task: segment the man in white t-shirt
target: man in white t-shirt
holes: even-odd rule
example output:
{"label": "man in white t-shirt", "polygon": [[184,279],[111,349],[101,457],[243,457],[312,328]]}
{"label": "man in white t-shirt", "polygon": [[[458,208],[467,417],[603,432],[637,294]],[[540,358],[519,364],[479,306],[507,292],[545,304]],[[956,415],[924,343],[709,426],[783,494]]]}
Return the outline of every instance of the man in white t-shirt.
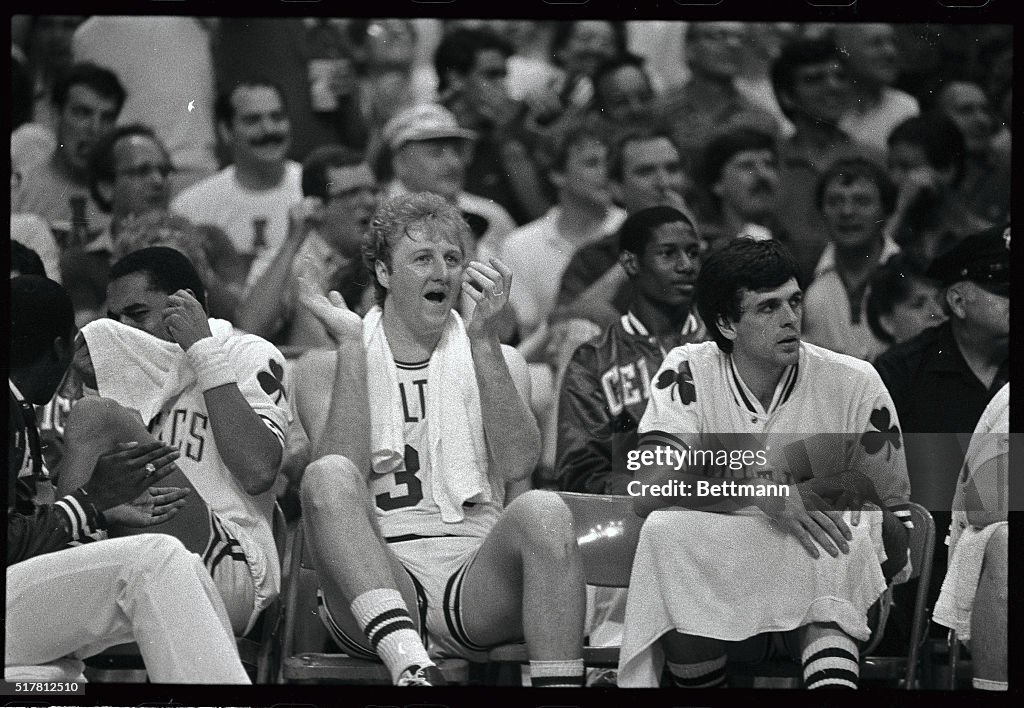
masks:
{"label": "man in white t-shirt", "polygon": [[301,200],[301,165],[286,158],[291,142],[291,126],[282,92],[272,83],[261,79],[238,84],[219,97],[216,106],[217,125],[221,137],[230,147],[234,162],[226,168],[181,193],[171,205],[172,210],[197,223],[211,224],[220,227],[230,236],[236,249],[251,261],[247,282],[249,287],[269,265],[278,248],[284,243],[287,232],[289,207]]}

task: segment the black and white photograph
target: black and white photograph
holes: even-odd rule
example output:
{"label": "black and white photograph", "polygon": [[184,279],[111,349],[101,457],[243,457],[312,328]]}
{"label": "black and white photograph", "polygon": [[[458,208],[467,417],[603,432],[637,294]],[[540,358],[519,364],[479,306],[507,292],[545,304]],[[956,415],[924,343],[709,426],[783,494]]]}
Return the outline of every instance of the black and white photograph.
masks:
{"label": "black and white photograph", "polygon": [[11,13],[9,438],[4,693],[13,701],[123,700],[326,705],[717,705],[774,694],[800,705],[832,705],[845,692],[977,701],[1008,695],[1009,516],[1024,507],[1010,483],[1010,214],[1014,25],[1001,12],[910,11],[905,18],[814,7],[787,14],[677,5],[611,10],[570,3],[480,11],[452,4],[387,2],[376,8],[264,2],[228,11],[190,1],[140,4],[123,14],[60,15],[44,7]]}

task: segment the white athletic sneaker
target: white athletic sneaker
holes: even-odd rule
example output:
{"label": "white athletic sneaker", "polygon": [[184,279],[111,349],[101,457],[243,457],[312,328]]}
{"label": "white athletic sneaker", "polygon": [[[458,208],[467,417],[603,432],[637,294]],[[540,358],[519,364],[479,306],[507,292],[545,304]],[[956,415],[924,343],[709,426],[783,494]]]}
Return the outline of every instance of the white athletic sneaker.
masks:
{"label": "white athletic sneaker", "polygon": [[443,686],[447,683],[443,675],[438,667],[434,665],[422,667],[418,665],[412,665],[403,671],[396,682],[396,686]]}

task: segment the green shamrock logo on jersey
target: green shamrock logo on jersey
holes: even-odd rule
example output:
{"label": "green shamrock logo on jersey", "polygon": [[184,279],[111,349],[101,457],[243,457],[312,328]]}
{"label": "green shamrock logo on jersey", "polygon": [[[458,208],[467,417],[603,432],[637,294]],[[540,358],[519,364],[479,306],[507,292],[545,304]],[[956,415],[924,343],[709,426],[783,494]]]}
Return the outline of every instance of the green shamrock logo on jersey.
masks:
{"label": "green shamrock logo on jersey", "polygon": [[676,371],[665,369],[658,377],[655,383],[656,388],[661,389],[672,387],[670,391],[671,400],[675,400],[675,393],[678,389],[680,404],[687,405],[696,401],[696,392],[691,370],[688,361],[682,361]]}
{"label": "green shamrock logo on jersey", "polygon": [[891,416],[887,408],[883,406],[872,412],[869,421],[873,429],[870,429],[862,435],[860,442],[868,454],[876,454],[885,447],[887,452],[887,460],[891,455],[893,449],[899,449],[901,445],[900,430],[895,424],[890,426]]}

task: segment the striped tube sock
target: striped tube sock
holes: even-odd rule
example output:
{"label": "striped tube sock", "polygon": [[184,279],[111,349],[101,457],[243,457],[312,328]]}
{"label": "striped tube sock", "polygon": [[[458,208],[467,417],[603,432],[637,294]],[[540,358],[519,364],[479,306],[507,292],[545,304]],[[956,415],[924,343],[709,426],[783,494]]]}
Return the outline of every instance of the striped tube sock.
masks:
{"label": "striped tube sock", "polygon": [[802,652],[802,661],[804,682],[807,689],[828,688],[854,689],[858,687],[859,673],[858,650],[854,641],[845,634],[833,633],[815,640],[805,647]]}
{"label": "striped tube sock", "polygon": [[702,662],[686,664],[679,664],[671,662],[665,662],[671,675],[674,686],[689,688],[709,688],[724,687],[726,683],[726,655]]}
{"label": "striped tube sock", "polygon": [[569,660],[550,660],[546,661],[530,660],[530,678],[531,686],[544,688],[551,687],[582,687],[584,683],[584,669],[583,658]]}
{"label": "striped tube sock", "polygon": [[433,665],[420,638],[400,592],[395,589],[383,588],[368,591],[358,596],[350,605],[351,612],[363,630],[370,644],[388,668],[394,683],[398,678],[405,669],[415,664],[423,667]]}

